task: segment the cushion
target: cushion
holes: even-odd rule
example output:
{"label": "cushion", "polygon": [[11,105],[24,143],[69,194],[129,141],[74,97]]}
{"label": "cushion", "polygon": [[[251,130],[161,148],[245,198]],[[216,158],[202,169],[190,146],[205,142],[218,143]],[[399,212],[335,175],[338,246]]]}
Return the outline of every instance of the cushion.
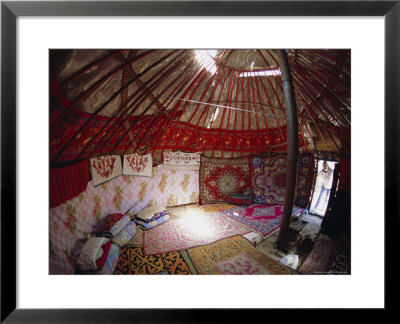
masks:
{"label": "cushion", "polygon": [[94,274],[105,275],[109,274],[113,274],[115,268],[119,258],[120,252],[119,248],[117,244],[111,244],[109,251],[108,256],[102,270],[101,270],[94,272]]}
{"label": "cushion", "polygon": [[113,243],[114,243],[121,247],[131,240],[134,235],[136,231],[136,225],[134,221],[133,220],[129,222],[128,223],[124,228],[118,235],[111,239]]}
{"label": "cushion", "polygon": [[251,192],[247,194],[231,194],[228,200],[228,201],[230,204],[241,205],[250,205],[252,202],[252,197]]}
{"label": "cushion", "polygon": [[155,227],[169,220],[169,218],[170,218],[168,214],[165,215],[149,223],[144,222],[139,219],[136,219],[134,220],[136,224],[144,228],[145,229],[150,229]]}
{"label": "cushion", "polygon": [[125,227],[130,221],[131,220],[129,216],[125,215],[120,219],[118,223],[114,224],[114,225],[110,230],[111,233],[113,237],[115,236],[122,231]]}
{"label": "cushion", "polygon": [[78,260],[78,264],[81,270],[98,270],[98,267],[96,263],[96,258],[98,254],[99,249],[102,249],[103,244],[104,244],[109,241],[109,239],[102,237],[92,237],[87,240],[83,246]]}
{"label": "cushion", "polygon": [[123,216],[124,215],[119,213],[115,213],[107,216],[103,224],[100,229],[101,232],[109,230],[114,226],[114,224],[118,222]]}
{"label": "cushion", "polygon": [[105,263],[108,256],[110,247],[111,245],[111,241],[109,241],[104,244],[103,243],[102,250],[102,256],[98,259],[96,261],[97,268],[100,270],[102,269]]}
{"label": "cushion", "polygon": [[148,219],[149,219],[153,218],[156,213],[161,213],[167,209],[163,206],[159,206],[157,205],[145,209],[141,211],[137,214],[137,218],[138,218],[144,221]]}
{"label": "cushion", "polygon": [[215,158],[201,157],[201,162],[199,174],[200,202],[202,204],[215,203],[221,203],[228,202],[229,196],[233,193],[237,193],[241,194],[250,190],[249,169],[249,157],[236,159],[227,159]]}

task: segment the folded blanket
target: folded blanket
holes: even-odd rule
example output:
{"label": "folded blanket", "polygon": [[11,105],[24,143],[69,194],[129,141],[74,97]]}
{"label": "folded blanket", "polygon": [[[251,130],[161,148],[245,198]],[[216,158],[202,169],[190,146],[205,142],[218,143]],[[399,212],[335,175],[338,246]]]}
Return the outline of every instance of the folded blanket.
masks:
{"label": "folded blanket", "polygon": [[145,229],[150,229],[159,225],[169,220],[169,218],[170,218],[168,214],[165,215],[149,223],[144,222],[136,218],[135,221],[136,224],[144,228]]}
{"label": "folded blanket", "polygon": [[131,240],[134,235],[136,231],[136,225],[134,221],[133,220],[129,222],[128,223],[122,231],[115,237],[111,239],[113,243],[114,243],[121,247],[125,245],[127,242]]}
{"label": "folded blanket", "polygon": [[103,237],[92,237],[87,240],[82,248],[78,261],[78,264],[81,270],[98,270],[98,267],[96,263],[99,254],[99,250],[102,250],[102,246],[110,240]]}
{"label": "folded blanket", "polygon": [[113,274],[115,268],[119,258],[120,252],[119,248],[117,244],[111,244],[107,259],[102,269],[93,273],[95,274],[104,275]]}
{"label": "folded blanket", "polygon": [[147,223],[149,223],[162,217],[163,216],[164,216],[168,214],[167,210],[164,210],[160,212],[154,214],[153,217],[145,219],[143,219],[137,216],[136,218],[141,221]]}
{"label": "folded blanket", "polygon": [[111,244],[111,241],[109,241],[104,244],[103,243],[102,250],[102,255],[97,259],[96,260],[97,269],[101,270],[103,267],[105,263],[108,256]]}
{"label": "folded blanket", "polygon": [[142,220],[145,220],[153,218],[155,214],[160,213],[161,213],[166,209],[164,206],[160,206],[156,205],[145,209],[139,212],[136,217]]}
{"label": "folded blanket", "polygon": [[120,233],[126,226],[130,221],[131,219],[129,216],[125,215],[112,227],[111,227],[110,231],[113,237],[114,237]]}

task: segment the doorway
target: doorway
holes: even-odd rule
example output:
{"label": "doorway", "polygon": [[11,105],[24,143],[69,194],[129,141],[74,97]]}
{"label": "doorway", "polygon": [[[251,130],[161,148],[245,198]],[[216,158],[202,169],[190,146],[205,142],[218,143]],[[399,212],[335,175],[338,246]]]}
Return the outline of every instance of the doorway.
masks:
{"label": "doorway", "polygon": [[324,217],[328,204],[332,188],[332,184],[334,176],[334,172],[337,162],[330,161],[326,161],[328,167],[324,169],[324,160],[318,160],[317,170],[317,174],[316,178],[310,206],[309,213],[322,217]]}

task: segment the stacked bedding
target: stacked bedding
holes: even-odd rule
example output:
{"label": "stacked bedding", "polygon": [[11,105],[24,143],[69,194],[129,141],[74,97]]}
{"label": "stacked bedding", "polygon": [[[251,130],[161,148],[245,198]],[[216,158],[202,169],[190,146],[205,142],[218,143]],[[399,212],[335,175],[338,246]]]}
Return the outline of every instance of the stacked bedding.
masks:
{"label": "stacked bedding", "polygon": [[145,209],[138,213],[134,220],[136,224],[140,226],[145,229],[150,229],[155,227],[169,220],[170,218],[166,209],[164,206],[154,206]]}
{"label": "stacked bedding", "polygon": [[94,274],[104,275],[109,274],[113,274],[115,268],[119,258],[120,252],[118,245],[114,244],[111,244],[108,256],[104,265],[102,269],[95,272]]}
{"label": "stacked bedding", "polygon": [[111,238],[111,241],[121,247],[125,245],[128,241],[130,241],[135,234],[136,230],[136,226],[135,222],[131,219],[126,225],[115,237]]}
{"label": "stacked bedding", "polygon": [[121,247],[127,243],[134,235],[136,231],[136,225],[134,221],[127,215],[117,214],[112,214],[107,216],[104,223],[100,229],[101,233],[107,233],[111,236],[110,240],[115,244]]}
{"label": "stacked bedding", "polygon": [[77,264],[80,272],[97,273],[108,273],[113,271],[118,260],[119,256],[119,249],[117,245],[112,243],[108,238],[102,237],[92,237],[87,240],[82,248]]}

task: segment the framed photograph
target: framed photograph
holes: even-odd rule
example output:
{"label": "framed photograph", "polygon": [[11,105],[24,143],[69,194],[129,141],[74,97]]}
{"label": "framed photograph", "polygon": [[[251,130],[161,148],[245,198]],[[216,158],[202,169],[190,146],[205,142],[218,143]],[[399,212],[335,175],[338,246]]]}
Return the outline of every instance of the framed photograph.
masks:
{"label": "framed photograph", "polygon": [[[1,279],[1,321],[7,323],[42,322],[101,323],[150,322],[235,322],[245,310],[252,309],[252,313],[261,316],[269,309],[318,308],[388,308],[391,304],[387,297],[390,287],[386,285],[389,268],[386,259],[389,239],[398,234],[397,218],[387,216],[399,214],[398,174],[400,83],[400,1],[164,1],[1,1]],[[49,246],[49,167],[54,157],[49,155],[49,113],[52,70],[50,66],[53,49],[116,49],[129,58],[121,49],[204,49],[209,48],[273,48],[277,49],[316,48],[351,49],[351,98],[352,192],[355,198],[352,202],[352,254],[355,264],[348,279],[331,276],[328,281],[322,276],[293,278],[276,276],[263,282],[253,276],[233,280],[227,276],[198,276],[191,278],[180,276],[167,280],[161,276],[81,276],[69,276],[49,273],[49,256],[52,252]],[[363,296],[362,286],[369,279],[370,293]],[[300,297],[286,301],[288,291]],[[377,267],[368,267],[365,263],[376,263]]]}

